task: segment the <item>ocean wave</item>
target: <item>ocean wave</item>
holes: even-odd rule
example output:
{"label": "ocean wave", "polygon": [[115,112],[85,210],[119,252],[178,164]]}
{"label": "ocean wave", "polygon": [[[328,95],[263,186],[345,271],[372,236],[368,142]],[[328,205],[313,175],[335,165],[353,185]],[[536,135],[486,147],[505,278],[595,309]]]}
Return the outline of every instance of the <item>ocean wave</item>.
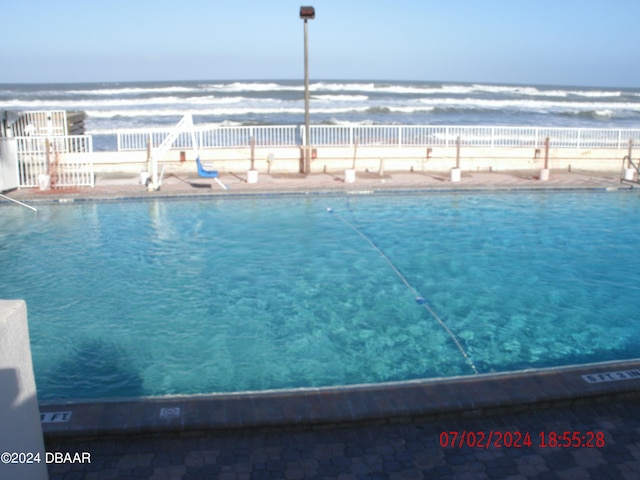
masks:
{"label": "ocean wave", "polygon": [[83,100],[69,100],[65,101],[53,100],[11,100],[0,103],[0,108],[14,108],[26,110],[54,109],[71,110],[99,109],[103,107],[120,107],[143,106],[166,105],[179,105],[183,106],[192,105],[197,106],[201,105],[222,104],[235,104],[249,101],[259,103],[263,102],[276,103],[280,103],[282,100],[273,98],[267,99],[252,99],[240,96],[236,97],[199,96],[189,97],[180,97],[170,96],[168,97],[129,98],[94,100],[85,99]]}
{"label": "ocean wave", "polygon": [[[219,122],[211,122],[197,123],[196,127],[200,130],[205,130],[208,128],[225,127],[242,126],[244,122],[228,120],[224,120]],[[107,128],[96,127],[87,129],[85,133],[89,135],[114,135],[123,130],[122,128]],[[164,126],[168,129],[172,129],[174,124]],[[154,129],[160,128],[157,125],[152,127]],[[140,128],[149,128],[149,126],[145,127]]]}
{"label": "ocean wave", "polygon": [[326,94],[322,95],[314,95],[310,98],[320,101],[339,102],[349,102],[362,101],[362,102],[366,101],[370,98],[365,95],[335,95]]}
{"label": "ocean wave", "polygon": [[[191,112],[195,115],[221,116],[260,115],[295,114],[304,115],[304,108],[291,107],[275,108],[258,108],[244,107],[242,108],[217,108],[192,110]],[[102,118],[129,117],[138,117],[171,116],[180,117],[184,115],[187,110],[180,108],[175,108],[171,109],[140,109],[118,110],[86,110],[87,117]],[[358,113],[367,111],[368,107],[364,107],[324,108],[313,109],[313,113],[322,114]]]}
{"label": "ocean wave", "polygon": [[330,125],[353,126],[363,126],[374,125],[375,123],[374,121],[369,119],[358,121],[343,120],[332,117],[327,121],[323,123]]}
{"label": "ocean wave", "polygon": [[598,91],[596,90],[592,91],[588,91],[570,90],[567,92],[571,95],[587,97],[592,98],[602,98],[619,97],[623,96],[621,91]]}
{"label": "ocean wave", "polygon": [[556,110],[585,110],[600,111],[609,110],[613,111],[624,110],[636,111],[640,112],[640,103],[628,102],[573,102],[569,101],[557,102],[546,100],[524,99],[476,99],[467,97],[462,99],[420,99],[419,101],[424,104],[435,107],[453,107],[469,109],[479,108],[486,109],[539,110],[551,111]]}
{"label": "ocean wave", "polygon": [[558,115],[565,117],[578,118],[593,119],[603,121],[607,121],[613,118],[623,119],[624,118],[633,118],[638,116],[634,112],[626,111],[598,110],[585,110],[583,111],[569,111],[559,112]]}
{"label": "ocean wave", "polygon": [[[548,87],[521,85],[472,84],[424,82],[378,82],[371,81],[363,82],[317,81],[310,84],[310,92],[336,92],[371,93],[397,95],[468,95],[483,94],[534,97],[560,97],[575,96],[593,98],[621,97],[623,92],[616,89],[582,88],[570,87]],[[1,88],[0,96],[38,98],[54,96],[67,98],[71,97],[104,96],[121,96],[125,97],[146,96],[160,96],[176,94],[201,93],[263,93],[300,92],[304,90],[302,83],[290,81],[281,82],[267,81],[236,81],[232,82],[180,82],[175,85],[143,85],[127,84],[123,85],[109,84],[102,86],[95,84],[87,84],[87,88],[71,88],[67,90],[47,85],[43,90],[31,87]],[[639,96],[639,92],[624,92],[624,95]]]}
{"label": "ocean wave", "polygon": [[233,82],[231,83],[202,84],[200,88],[205,91],[218,92],[263,92],[274,91],[278,92],[290,90],[296,91],[303,90],[304,86],[292,85],[286,85],[270,82]]}
{"label": "ocean wave", "polygon": [[[640,118],[640,89],[595,87],[485,84],[481,83],[455,83],[418,81],[318,80],[311,83],[311,114],[314,122],[343,122],[424,123],[460,122],[477,124],[514,123],[540,123],[561,126],[634,126]],[[88,132],[110,132],[123,128],[174,125],[186,112],[191,112],[196,120],[217,123],[226,121],[232,124],[291,124],[302,121],[304,110],[303,86],[301,81],[282,80],[252,81],[211,81],[160,82],[94,83],[66,85],[0,85],[0,111],[7,111],[10,118],[24,111],[79,110],[87,112],[85,127]]]}
{"label": "ocean wave", "polygon": [[[580,112],[593,112],[600,116],[618,116],[627,112],[633,115],[640,113],[640,103],[545,101],[530,99],[497,100],[491,99],[474,99],[466,97],[458,99],[446,98],[422,99],[400,102],[341,101],[312,102],[311,112],[317,114],[356,114],[364,112],[377,115],[394,114],[416,114],[445,112],[496,111],[545,113]],[[230,116],[255,115],[304,114],[304,107],[302,101],[274,101],[270,99],[246,99],[242,97],[237,97],[232,100],[224,99],[218,101],[178,102],[152,103],[144,106],[122,104],[115,100],[113,105],[100,105],[104,108],[83,108],[89,118],[178,116],[190,111],[195,115]]]}
{"label": "ocean wave", "polygon": [[474,84],[468,93],[479,92],[483,92],[495,94],[504,94],[525,96],[538,97],[558,97],[565,98],[572,95],[593,98],[621,97],[621,91],[591,90],[559,89],[558,88],[548,89],[540,87],[528,86],[504,86],[490,85]]}
{"label": "ocean wave", "polygon": [[399,113],[404,114],[427,113],[434,111],[434,107],[416,106],[375,106],[373,107],[369,107],[365,112],[372,114],[390,114]]}
{"label": "ocean wave", "polygon": [[474,84],[428,84],[424,85],[416,84],[393,84],[369,82],[365,83],[334,83],[318,82],[310,86],[310,91],[342,91],[399,95],[453,95],[457,96],[462,95],[487,94],[530,97],[556,97],[565,98],[571,96],[577,96],[591,98],[605,98],[622,96],[622,92],[617,90],[610,90],[592,89],[587,90],[571,88],[564,89],[560,88],[547,89],[543,87],[508,85]]}
{"label": "ocean wave", "polygon": [[375,87],[375,83],[336,83],[318,82],[316,83],[312,83],[309,87],[310,91],[360,91],[365,92],[370,91],[374,91]]}
{"label": "ocean wave", "polygon": [[160,93],[184,93],[200,91],[198,87],[168,86],[166,87],[128,87],[116,88],[82,89],[74,89],[66,91],[67,94],[76,95],[112,96],[113,95],[137,95],[151,93],[159,94]]}

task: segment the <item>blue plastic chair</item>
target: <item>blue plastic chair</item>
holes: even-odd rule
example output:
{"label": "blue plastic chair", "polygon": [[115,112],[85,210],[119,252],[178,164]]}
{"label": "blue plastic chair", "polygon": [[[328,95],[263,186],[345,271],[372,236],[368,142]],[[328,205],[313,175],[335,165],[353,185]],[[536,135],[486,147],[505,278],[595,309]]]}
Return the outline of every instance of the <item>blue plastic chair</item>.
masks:
{"label": "blue plastic chair", "polygon": [[203,178],[217,178],[218,176],[218,171],[216,170],[206,170],[203,166],[200,160],[199,156],[197,156],[196,160],[198,172],[198,175]]}

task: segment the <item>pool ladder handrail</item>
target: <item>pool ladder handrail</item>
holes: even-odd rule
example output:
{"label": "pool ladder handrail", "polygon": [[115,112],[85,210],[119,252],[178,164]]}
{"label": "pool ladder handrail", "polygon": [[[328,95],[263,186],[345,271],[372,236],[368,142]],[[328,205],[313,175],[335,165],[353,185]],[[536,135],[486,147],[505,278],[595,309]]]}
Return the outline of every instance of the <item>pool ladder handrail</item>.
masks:
{"label": "pool ladder handrail", "polygon": [[0,198],[2,198],[15,203],[31,210],[37,213],[38,211],[36,208],[31,206],[12,198],[0,193]]}

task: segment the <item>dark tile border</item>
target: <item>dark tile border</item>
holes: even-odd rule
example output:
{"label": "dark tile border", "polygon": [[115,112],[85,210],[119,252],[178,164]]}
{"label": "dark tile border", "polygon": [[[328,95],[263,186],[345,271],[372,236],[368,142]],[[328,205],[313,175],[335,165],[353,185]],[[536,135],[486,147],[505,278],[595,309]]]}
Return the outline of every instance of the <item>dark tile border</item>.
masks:
{"label": "dark tile border", "polygon": [[[45,438],[114,436],[138,434],[179,433],[247,428],[292,427],[354,423],[396,423],[418,418],[437,420],[524,411],[529,410],[640,397],[640,374],[636,378],[595,383],[586,382],[581,375],[634,370],[640,371],[640,359],[633,360],[453,378],[328,388],[185,396],[149,397],[130,399],[66,402],[41,402],[40,412],[72,411],[70,421],[57,423],[42,423]],[[160,418],[161,409],[179,409],[179,415]]]}

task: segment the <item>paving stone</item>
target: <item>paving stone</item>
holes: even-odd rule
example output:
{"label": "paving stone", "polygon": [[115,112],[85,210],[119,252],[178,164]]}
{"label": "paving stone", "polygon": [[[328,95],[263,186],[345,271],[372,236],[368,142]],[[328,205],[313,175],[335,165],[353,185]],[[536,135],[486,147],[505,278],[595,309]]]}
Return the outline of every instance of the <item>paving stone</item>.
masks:
{"label": "paving stone", "polygon": [[132,468],[138,466],[150,466],[152,461],[155,455],[151,453],[149,454],[140,454],[124,455],[118,463],[118,468],[123,469]]}
{"label": "paving stone", "polygon": [[253,471],[250,476],[251,480],[271,480],[271,473],[265,470],[261,470],[263,471]]}
{"label": "paving stone", "polygon": [[383,470],[386,472],[397,472],[401,471],[403,467],[402,463],[395,461],[389,461],[383,463]]}
{"label": "paving stone", "polygon": [[221,452],[218,456],[216,460],[217,463],[221,465],[232,465],[236,463],[236,457],[234,454],[227,452]]}
{"label": "paving stone", "polygon": [[[601,452],[597,450],[593,449],[584,449],[580,450],[574,451],[571,452],[575,460],[577,466],[585,468],[595,467],[602,464],[606,463]],[[615,457],[611,463],[617,463],[622,460],[622,456],[616,454]]]}
{"label": "paving stone", "polygon": [[370,465],[380,465],[382,462],[382,456],[378,454],[367,454],[363,456],[364,462],[364,463]]}
{"label": "paving stone", "polygon": [[288,468],[284,473],[285,478],[288,480],[300,480],[305,478],[305,471],[302,469],[294,469]]}
{"label": "paving stone", "polygon": [[414,458],[413,454],[410,453],[405,451],[401,451],[394,454],[393,456],[397,461],[402,462],[413,462],[413,458]]}
{"label": "paving stone", "polygon": [[188,452],[185,458],[185,465],[190,466],[200,466],[210,464],[216,461],[217,456],[217,452],[210,450],[197,450]]}
{"label": "paving stone", "polygon": [[344,457],[333,457],[331,460],[331,464],[337,467],[349,467],[351,464],[351,459]]}
{"label": "paving stone", "polygon": [[133,476],[137,478],[148,478],[153,472],[153,467],[149,466],[138,466],[140,467],[135,467],[133,470]]}
{"label": "paving stone", "polygon": [[365,464],[353,464],[351,467],[351,472],[355,475],[365,475],[369,473],[372,471],[371,467]]}
{"label": "paving stone", "polygon": [[587,469],[582,467],[574,467],[576,468],[572,468],[556,473],[562,480],[591,480],[591,475]]}
{"label": "paving stone", "polygon": [[532,477],[529,478],[532,480],[561,480],[557,473],[552,471],[546,471],[538,474]]}
{"label": "paving stone", "polygon": [[217,480],[239,480],[238,475],[234,472],[222,472],[217,476]]}
{"label": "paving stone", "polygon": [[[77,478],[92,480],[131,479],[163,479],[232,478],[236,480],[339,478],[363,479],[382,478],[390,480],[409,478],[468,479],[474,478],[523,480],[607,478],[639,479],[640,473],[640,402],[601,404],[594,408],[572,408],[481,418],[468,418],[438,423],[419,422],[412,425],[359,426],[290,432],[274,430],[269,432],[211,432],[186,438],[151,437],[83,441],[65,440],[47,441],[47,449],[61,451],[90,451],[93,457],[91,465],[48,465],[51,480],[67,480]],[[497,430],[499,425],[510,431],[593,431],[607,427],[607,445],[598,449],[556,449],[535,447],[516,449],[441,448],[439,444],[439,431],[480,431]]]}
{"label": "paving stone", "polygon": [[84,480],[84,473],[82,472],[69,472],[65,474],[64,475],[64,480]]}
{"label": "paving stone", "polygon": [[266,465],[267,470],[273,472],[282,472],[286,470],[287,466],[286,462],[285,462],[281,460],[269,460]]}

